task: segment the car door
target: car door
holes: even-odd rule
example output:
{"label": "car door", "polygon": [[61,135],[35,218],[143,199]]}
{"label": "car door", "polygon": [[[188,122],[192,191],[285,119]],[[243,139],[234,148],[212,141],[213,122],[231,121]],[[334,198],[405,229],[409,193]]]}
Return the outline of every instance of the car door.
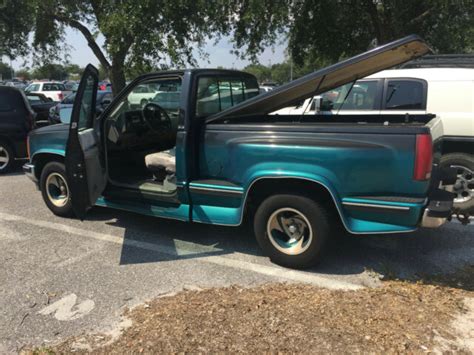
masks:
{"label": "car door", "polygon": [[97,199],[102,193],[105,188],[107,181],[107,176],[100,138],[100,123],[96,118],[96,101],[98,81],[98,71],[93,65],[88,65],[85,70],[78,89],[73,106],[69,132],[69,136],[66,149],[66,171],[71,197],[71,201],[74,211],[79,218],[83,219],[87,210],[94,205]]}

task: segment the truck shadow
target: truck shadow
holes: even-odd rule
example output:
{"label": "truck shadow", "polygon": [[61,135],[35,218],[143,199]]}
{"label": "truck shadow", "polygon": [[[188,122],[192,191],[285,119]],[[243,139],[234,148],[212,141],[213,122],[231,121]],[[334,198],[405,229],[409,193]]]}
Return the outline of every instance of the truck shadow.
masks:
{"label": "truck shadow", "polygon": [[[423,229],[413,233],[381,235],[336,235],[329,244],[325,258],[318,266],[305,271],[329,276],[334,275],[356,275],[366,272],[375,272],[385,279],[397,279],[411,281],[423,280],[428,283],[440,284],[474,290],[474,274],[470,283],[468,279],[460,282],[453,275],[474,265],[474,226],[466,226],[453,222],[435,230]],[[99,208],[95,208],[87,219],[104,220],[108,224],[124,230],[124,241],[120,258],[120,265],[147,263],[183,259],[192,259],[241,253],[248,261],[269,266],[270,262],[261,252],[254,238],[250,225],[238,227],[226,227],[176,221]]]}

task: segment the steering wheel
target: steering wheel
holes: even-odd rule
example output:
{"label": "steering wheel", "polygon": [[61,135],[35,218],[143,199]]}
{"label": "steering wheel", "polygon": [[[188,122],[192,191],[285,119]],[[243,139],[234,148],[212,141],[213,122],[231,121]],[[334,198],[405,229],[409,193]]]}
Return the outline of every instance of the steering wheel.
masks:
{"label": "steering wheel", "polygon": [[143,108],[143,116],[145,121],[152,131],[160,131],[164,129],[169,130],[171,129],[171,120],[166,110],[156,103],[151,102],[146,104]]}

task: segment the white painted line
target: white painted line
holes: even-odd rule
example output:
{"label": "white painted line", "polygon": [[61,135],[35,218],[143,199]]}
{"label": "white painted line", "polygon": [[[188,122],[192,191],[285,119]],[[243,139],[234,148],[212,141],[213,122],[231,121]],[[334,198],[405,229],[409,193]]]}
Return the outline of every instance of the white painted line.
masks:
{"label": "white painted line", "polygon": [[[123,237],[81,229],[53,222],[37,220],[32,220],[25,217],[0,212],[0,220],[9,221],[14,221],[80,236],[94,239],[156,252],[167,255],[174,256],[181,256],[198,255],[202,253],[218,252],[223,250],[210,246],[202,245],[176,239],[172,239],[174,246],[156,244],[140,241],[124,239]],[[204,256],[195,258],[195,260],[243,270],[257,273],[268,276],[285,279],[296,282],[309,283],[319,287],[331,289],[346,290],[356,290],[364,287],[360,285],[331,279],[322,276],[307,272],[286,269],[278,266],[272,266],[262,265],[232,258],[221,256]]]}

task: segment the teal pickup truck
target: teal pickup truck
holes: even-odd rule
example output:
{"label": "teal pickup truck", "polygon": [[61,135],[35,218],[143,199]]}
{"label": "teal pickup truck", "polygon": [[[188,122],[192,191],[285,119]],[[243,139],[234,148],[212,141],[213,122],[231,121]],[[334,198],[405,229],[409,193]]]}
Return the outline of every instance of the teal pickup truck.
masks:
{"label": "teal pickup truck", "polygon": [[[98,73],[94,67],[87,66],[78,89],[70,124],[61,124],[34,130],[29,137],[29,162],[23,169],[38,185],[47,206],[57,215],[84,218],[87,210],[94,205],[126,210],[148,215],[191,222],[238,226],[246,219],[252,219],[257,241],[263,250],[274,262],[288,267],[305,268],[320,260],[324,244],[331,236],[333,228],[340,225],[353,234],[411,232],[420,227],[438,227],[450,218],[454,195],[446,191],[455,179],[455,172],[440,169],[437,164],[442,125],[433,115],[346,116],[341,117],[321,116],[270,115],[274,111],[371,74],[400,64],[429,52],[429,48],[418,36],[408,36],[320,70],[261,95],[255,77],[240,71],[200,69],[167,71],[140,76],[127,86],[99,116],[95,114]],[[140,105],[132,104],[143,86],[157,92]]]}

